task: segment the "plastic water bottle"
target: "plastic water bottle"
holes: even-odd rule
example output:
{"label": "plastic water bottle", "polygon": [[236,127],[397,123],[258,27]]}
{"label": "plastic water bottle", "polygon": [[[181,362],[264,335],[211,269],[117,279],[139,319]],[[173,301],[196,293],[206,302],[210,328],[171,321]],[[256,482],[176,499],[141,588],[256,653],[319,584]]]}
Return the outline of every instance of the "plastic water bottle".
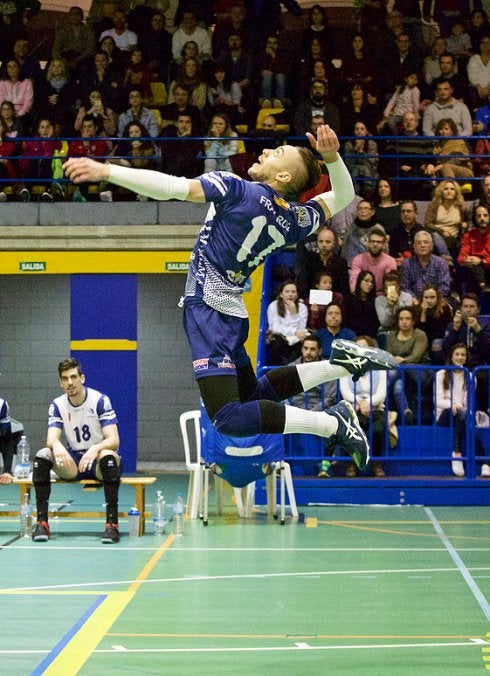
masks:
{"label": "plastic water bottle", "polygon": [[15,476],[18,478],[28,478],[31,470],[30,459],[30,448],[29,444],[25,435],[23,435],[18,443],[17,448],[17,463],[15,469]]}
{"label": "plastic water bottle", "polygon": [[153,516],[154,532],[157,535],[163,535],[165,532],[167,520],[166,519],[166,502],[163,494],[161,491],[157,491],[156,501],[155,503]]}
{"label": "plastic water bottle", "polygon": [[128,511],[129,531],[129,535],[132,537],[138,537],[139,535],[140,517],[140,513],[137,507],[135,506]]}
{"label": "plastic water bottle", "polygon": [[20,506],[20,537],[31,537],[32,525],[32,505],[30,504],[30,500],[29,493],[26,492],[24,495],[23,500]]}
{"label": "plastic water bottle", "polygon": [[174,522],[174,536],[182,536],[184,532],[184,505],[182,495],[181,493],[178,493],[175,502],[173,506],[174,516],[173,518]]}

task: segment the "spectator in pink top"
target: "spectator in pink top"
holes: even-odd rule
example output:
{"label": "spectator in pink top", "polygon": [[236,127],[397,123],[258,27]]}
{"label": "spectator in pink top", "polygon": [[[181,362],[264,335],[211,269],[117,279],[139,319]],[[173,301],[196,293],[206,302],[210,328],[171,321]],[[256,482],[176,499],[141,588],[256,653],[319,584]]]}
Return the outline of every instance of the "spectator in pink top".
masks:
{"label": "spectator in pink top", "polygon": [[376,293],[379,294],[383,292],[383,278],[386,273],[396,270],[397,266],[395,259],[385,252],[387,236],[384,230],[381,226],[376,226],[370,232],[368,238],[368,250],[355,256],[352,261],[349,283],[352,293],[356,287],[357,279],[361,271],[370,271],[374,276],[376,287]]}
{"label": "spectator in pink top", "polygon": [[10,101],[13,103],[16,115],[21,118],[30,113],[33,103],[33,88],[32,81],[27,78],[19,80],[20,66],[14,58],[7,62],[6,71],[7,69],[7,79],[0,80],[0,101]]}

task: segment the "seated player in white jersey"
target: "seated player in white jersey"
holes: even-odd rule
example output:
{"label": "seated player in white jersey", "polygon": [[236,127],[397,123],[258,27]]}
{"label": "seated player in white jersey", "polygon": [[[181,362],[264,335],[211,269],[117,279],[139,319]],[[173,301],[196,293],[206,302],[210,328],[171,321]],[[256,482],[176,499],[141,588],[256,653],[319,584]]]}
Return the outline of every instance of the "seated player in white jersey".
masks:
{"label": "seated player in white jersey", "polygon": [[305,238],[316,231],[320,224],[348,205],[355,198],[352,180],[338,152],[339,142],[335,133],[327,124],[317,129],[317,138],[308,133],[309,142],[328,168],[332,189],[302,204],[286,200],[316,185],[320,178],[320,165],[313,152],[306,148],[287,145],[265,150],[249,170],[250,182],[227,172],[214,172],[190,179],[149,171],[93,162],[87,159],[69,159],[64,165],[66,175],[76,183],[87,181],[108,181],[158,200],[175,199],[199,203],[210,202],[210,209],[192,253],[184,300],[184,325],[191,348],[194,371],[204,405],[217,430],[223,434],[236,437],[251,436],[261,433],[311,433],[332,439],[347,451],[361,470],[365,468],[369,459],[369,445],[352,406],[343,401],[324,412],[310,411],[280,404],[283,400],[330,380],[352,375],[357,378],[370,369],[394,369],[398,367],[391,355],[378,349],[364,348],[348,341],[334,341],[330,360],[282,367],[274,370],[257,380],[244,346],[248,335],[248,319],[242,296],[246,280],[268,255]]}
{"label": "seated player in white jersey", "polygon": [[[53,400],[49,409],[48,428],[46,446],[37,452],[33,464],[33,482],[36,494],[37,520],[31,537],[36,543],[49,540],[48,506],[51,489],[50,475],[51,469],[62,479],[67,481],[85,478],[97,479],[103,483],[106,503],[106,524],[101,543],[109,544],[119,542],[118,517],[118,495],[120,480],[120,467],[118,421],[108,396],[84,385],[85,379],[80,363],[75,358],[68,358],[58,365],[59,381],[64,394]],[[63,431],[66,439],[66,447],[60,439]]]}

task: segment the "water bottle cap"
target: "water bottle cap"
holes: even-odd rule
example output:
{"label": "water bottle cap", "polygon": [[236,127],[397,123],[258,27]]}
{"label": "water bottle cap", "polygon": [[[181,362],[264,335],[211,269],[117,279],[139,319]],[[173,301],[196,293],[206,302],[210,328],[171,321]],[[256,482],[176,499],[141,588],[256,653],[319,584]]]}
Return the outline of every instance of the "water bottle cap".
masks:
{"label": "water bottle cap", "polygon": [[137,507],[135,506],[129,509],[131,510],[128,511],[128,515],[132,516],[134,515],[138,515],[138,517],[140,513]]}

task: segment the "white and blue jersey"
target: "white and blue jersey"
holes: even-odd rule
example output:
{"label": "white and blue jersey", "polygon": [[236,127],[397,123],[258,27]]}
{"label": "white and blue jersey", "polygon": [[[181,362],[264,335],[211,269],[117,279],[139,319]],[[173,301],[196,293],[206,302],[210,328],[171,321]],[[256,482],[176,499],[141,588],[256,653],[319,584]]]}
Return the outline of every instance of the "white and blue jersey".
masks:
{"label": "white and blue jersey", "polygon": [[91,388],[85,388],[86,396],[84,402],[78,406],[74,406],[70,403],[68,395],[64,394],[54,400],[51,404],[49,409],[48,428],[57,428],[64,430],[69,452],[83,453],[91,446],[101,442],[104,438],[102,430],[105,425],[117,424],[116,414],[112,407],[109,397]]}
{"label": "white and blue jersey", "polygon": [[211,203],[207,216],[192,253],[185,293],[186,299],[194,298],[202,300],[207,305],[223,314],[245,318],[247,314],[242,297],[244,284],[253,271],[273,252],[304,239],[317,230],[324,217],[323,209],[315,200],[303,204],[289,203],[266,184],[247,181],[227,172],[212,172],[199,177],[207,202]]}
{"label": "white and blue jersey", "polygon": [[1,398],[0,399],[0,431],[11,430],[11,424],[10,411],[9,406],[7,401]]}

